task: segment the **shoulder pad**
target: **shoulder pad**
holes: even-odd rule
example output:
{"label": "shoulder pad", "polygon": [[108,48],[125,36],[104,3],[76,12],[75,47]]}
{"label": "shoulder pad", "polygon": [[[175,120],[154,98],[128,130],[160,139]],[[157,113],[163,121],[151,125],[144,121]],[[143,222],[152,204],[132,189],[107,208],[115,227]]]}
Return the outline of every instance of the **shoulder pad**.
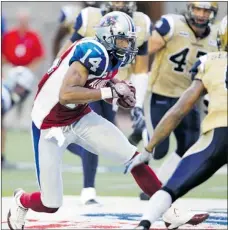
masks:
{"label": "shoulder pad", "polygon": [[97,76],[101,76],[106,72],[109,62],[109,56],[107,52],[107,51],[103,45],[94,39],[89,38],[85,38],[76,43],[75,50],[69,64],[71,64],[76,61],[78,61],[83,65],[89,70],[89,74]]}
{"label": "shoulder pad", "polygon": [[61,13],[60,22],[63,23],[63,22],[67,24],[71,24],[74,23],[75,19],[79,13],[80,12],[80,8],[76,7],[72,5],[68,5],[63,7],[62,6]]}
{"label": "shoulder pad", "polygon": [[172,37],[174,33],[175,19],[174,21],[173,15],[163,15],[160,20],[156,22],[155,27],[156,30],[164,39],[166,41],[170,40],[171,36]]}
{"label": "shoulder pad", "polygon": [[90,17],[90,21],[92,19],[94,15],[92,14],[102,14],[102,12],[100,8],[92,7],[87,7],[83,9],[82,8],[80,15],[81,13],[82,26],[81,24],[80,33],[83,37],[86,33],[87,28],[89,19]]}
{"label": "shoulder pad", "polygon": [[135,13],[134,11],[133,18],[134,21],[134,17],[140,18],[145,24],[147,34],[149,34],[150,36],[151,32],[152,23],[148,15],[145,14],[141,12],[136,11]]}

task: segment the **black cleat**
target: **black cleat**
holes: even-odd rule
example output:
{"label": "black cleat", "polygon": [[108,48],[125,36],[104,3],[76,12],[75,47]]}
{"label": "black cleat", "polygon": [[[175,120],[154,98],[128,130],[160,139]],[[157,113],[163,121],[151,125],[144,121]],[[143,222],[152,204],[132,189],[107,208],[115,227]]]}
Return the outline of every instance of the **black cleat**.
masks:
{"label": "black cleat", "polygon": [[99,204],[95,199],[91,199],[87,201],[86,200],[85,205],[90,205]]}
{"label": "black cleat", "polygon": [[139,225],[134,229],[146,230],[149,230],[151,225],[151,223],[147,220],[144,220],[140,221]]}
{"label": "black cleat", "polygon": [[140,133],[141,134],[133,133],[128,137],[128,140],[132,145],[137,146],[142,139],[142,134]]}

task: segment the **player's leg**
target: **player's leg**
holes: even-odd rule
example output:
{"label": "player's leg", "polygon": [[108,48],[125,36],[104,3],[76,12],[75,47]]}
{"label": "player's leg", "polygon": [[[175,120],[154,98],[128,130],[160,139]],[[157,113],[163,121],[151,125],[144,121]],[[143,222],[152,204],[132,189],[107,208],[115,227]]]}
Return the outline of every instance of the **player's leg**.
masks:
{"label": "player's leg", "polygon": [[[155,94],[151,94],[147,99],[145,103],[145,109],[146,127],[150,137],[153,133],[154,128],[155,128],[161,119],[168,110],[170,107],[170,99],[166,97],[164,97],[160,95]],[[155,148],[154,159],[154,160],[158,160],[163,158],[167,153],[169,148],[169,137],[168,137],[159,145]],[[149,196],[143,193],[140,194],[140,199],[143,200],[149,200]],[[158,173],[157,175],[158,177],[161,182],[162,178],[160,180],[160,177]]]}
{"label": "player's leg", "polygon": [[190,111],[188,115],[184,118],[180,124],[174,131],[177,141],[177,148],[176,152],[178,155],[178,156],[182,157],[191,146],[196,143],[196,142],[199,138],[200,132],[200,115],[198,110],[196,107]]}
{"label": "player's leg", "polygon": [[[93,152],[96,154],[102,154],[106,157],[123,165],[138,153],[135,146],[131,145],[123,133],[114,125],[110,122],[93,112],[91,112],[85,116],[78,122],[74,126],[74,133],[77,133],[78,139],[75,141],[89,151]],[[155,192],[161,187],[161,184],[154,173],[148,165],[142,164],[133,169],[131,173],[142,190],[151,196]],[[80,132],[86,129],[86,132]]]}
{"label": "player's leg", "polygon": [[[98,114],[102,116],[109,121],[115,125],[116,125],[115,119],[116,115],[116,113],[113,109],[113,105],[106,102],[102,100],[101,102],[100,100],[102,109],[102,114],[98,113]],[[94,110],[95,112],[97,111],[95,110]]]}
{"label": "player's leg", "polygon": [[220,167],[227,163],[228,145],[227,141],[228,135],[228,131],[227,127],[223,128],[218,128],[214,130],[208,132],[202,135],[198,141],[184,154],[183,158],[172,176],[164,186],[164,190],[172,191],[172,195],[173,201],[187,193],[188,191],[202,183],[212,176]]}
{"label": "player's leg", "polygon": [[63,194],[62,177],[61,173],[62,155],[66,147],[66,143],[64,143],[62,147],[59,147],[55,139],[53,138],[48,140],[47,135],[50,129],[46,130],[39,130],[33,123],[32,128],[32,134],[34,150],[37,178],[40,189],[40,191],[35,192],[31,193],[27,193],[20,189],[16,190],[14,194],[15,201],[9,212],[8,218],[8,222],[12,229],[21,229],[24,224],[25,216],[29,208],[33,210],[33,211],[40,212],[52,213],[57,211],[62,204]]}
{"label": "player's leg", "polygon": [[[81,192],[81,202],[84,204],[92,204],[97,203],[96,199],[95,180],[98,163],[98,156],[85,149],[78,145],[74,143],[71,143],[67,148],[69,151],[81,157],[83,169],[83,179],[84,177],[83,184],[83,188]],[[89,104],[93,111],[102,116],[103,116],[103,108],[100,100]]]}
{"label": "player's leg", "polygon": [[83,188],[81,194],[81,202],[84,204],[90,204],[94,202],[96,197],[95,184],[95,180],[96,172],[98,164],[98,156],[86,150],[80,146],[76,144],[72,143],[67,148],[70,152],[81,157],[83,169]]}
{"label": "player's leg", "polygon": [[[201,136],[200,138],[186,153],[175,171],[163,188],[153,195],[149,202],[149,206],[147,210],[144,214],[142,219],[145,221],[140,223],[141,227],[149,222],[149,225],[157,220],[171,205],[175,200],[184,195],[192,189],[197,186],[204,182],[212,176],[217,170],[228,162],[228,145],[227,141],[228,135],[228,127],[218,128],[207,133]],[[180,218],[180,223],[176,223],[179,227],[181,223],[184,224]],[[173,224],[172,227],[176,227]]]}
{"label": "player's leg", "polygon": [[[150,137],[153,133],[153,131],[154,129],[167,111],[169,110],[170,106],[170,98],[166,97],[156,94],[152,94],[150,97],[149,102],[149,106],[147,105],[145,106],[146,122],[147,130],[148,130]],[[169,137],[168,137],[155,148],[154,157],[155,160],[157,160],[161,159],[167,154],[169,146]]]}
{"label": "player's leg", "polygon": [[[87,150],[83,148],[81,154],[83,167],[84,179],[84,185],[83,189],[81,193],[81,199],[82,203],[87,204],[95,204],[99,203],[96,200],[95,180],[98,164],[98,156]],[[89,105],[93,111],[102,116],[103,116],[103,110],[102,106],[101,101],[97,101],[89,104]]]}
{"label": "player's leg", "polygon": [[[200,132],[200,116],[197,108],[196,107],[190,111],[188,115],[184,118],[174,131],[175,136],[177,141],[177,148],[175,152],[171,153],[170,154],[159,169],[158,174],[159,179],[163,182],[164,184],[167,180],[173,173],[185,152],[198,140]],[[175,104],[176,99],[174,99],[172,104]]]}

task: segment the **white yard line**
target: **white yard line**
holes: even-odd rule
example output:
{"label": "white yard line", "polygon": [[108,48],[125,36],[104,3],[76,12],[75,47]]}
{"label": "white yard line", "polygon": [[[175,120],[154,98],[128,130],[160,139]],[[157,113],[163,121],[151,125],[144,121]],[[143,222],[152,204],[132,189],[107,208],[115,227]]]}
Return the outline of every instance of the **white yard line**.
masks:
{"label": "white yard line", "polygon": [[[72,229],[93,228],[106,229],[110,228],[133,229],[140,220],[141,216],[147,205],[147,202],[141,201],[137,198],[129,197],[97,197],[101,204],[101,206],[81,206],[78,196],[65,196],[63,204],[59,211],[53,214],[37,213],[29,210],[27,217],[28,220],[26,224],[27,228],[51,229],[49,228],[58,229]],[[206,222],[195,227],[186,225],[181,229],[226,229],[227,221],[226,217],[227,201],[220,199],[213,200],[211,199],[181,199],[174,205],[182,210],[182,208],[194,210],[194,212],[206,211],[210,211],[210,216]],[[2,197],[2,225],[3,229],[7,229],[6,218],[8,210],[13,199],[9,197]],[[152,226],[158,229],[164,229],[164,222],[160,219]]]}

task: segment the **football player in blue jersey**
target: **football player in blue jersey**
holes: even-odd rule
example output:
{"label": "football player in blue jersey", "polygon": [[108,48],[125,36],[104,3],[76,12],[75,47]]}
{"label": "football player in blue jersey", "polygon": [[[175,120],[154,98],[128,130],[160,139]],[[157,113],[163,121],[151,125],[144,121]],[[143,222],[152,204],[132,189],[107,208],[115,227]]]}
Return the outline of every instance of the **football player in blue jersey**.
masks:
{"label": "football player in blue jersey", "polygon": [[[142,131],[145,127],[143,108],[143,104],[148,81],[147,71],[148,73],[148,58],[147,47],[148,39],[151,34],[152,29],[152,25],[149,17],[141,12],[136,11],[136,6],[135,2],[126,2],[120,1],[118,2],[107,2],[103,4],[101,8],[93,7],[85,7],[79,14],[75,21],[74,32],[69,40],[65,44],[59,52],[58,56],[62,54],[74,42],[86,37],[90,37],[95,35],[94,27],[99,21],[103,15],[116,10],[124,12],[131,16],[137,28],[136,35],[137,33],[137,40],[136,44],[139,50],[134,63],[120,69],[118,74],[116,77],[121,80],[131,80],[136,89],[136,106],[131,110],[132,115],[134,132],[132,134],[129,138],[129,141],[136,146],[141,139]],[[98,157],[95,155],[73,144],[71,144],[68,148],[72,153],[80,155],[82,159],[84,178],[84,187],[81,194],[81,199],[84,204],[92,204],[96,203],[95,177],[98,163]],[[111,122],[115,124],[115,112],[112,105],[108,104],[103,101],[90,102],[90,106],[94,111]]]}
{"label": "football player in blue jersey", "polygon": [[[87,103],[100,100],[116,101],[120,105],[126,108],[133,108],[135,104],[135,88],[126,82],[114,79],[120,67],[132,62],[137,54],[135,26],[131,18],[126,13],[115,11],[104,16],[96,28],[96,38],[86,38],[74,43],[67,51],[60,56],[58,63],[50,68],[38,84],[38,90],[33,105],[31,114],[32,118],[32,133],[37,179],[39,186],[39,192],[27,193],[21,189],[15,190],[12,204],[7,217],[8,225],[10,229],[24,229],[26,215],[29,209],[37,212],[54,213],[62,206],[63,200],[62,167],[62,157],[64,152],[69,144],[74,143],[81,146],[94,154],[101,154],[123,165],[132,159],[144,160],[144,154],[137,152],[137,148],[129,142],[125,135],[115,126],[110,122],[91,110]],[[154,173],[148,165],[140,164],[131,171],[134,178],[143,191],[151,196],[159,189],[160,183]]]}

